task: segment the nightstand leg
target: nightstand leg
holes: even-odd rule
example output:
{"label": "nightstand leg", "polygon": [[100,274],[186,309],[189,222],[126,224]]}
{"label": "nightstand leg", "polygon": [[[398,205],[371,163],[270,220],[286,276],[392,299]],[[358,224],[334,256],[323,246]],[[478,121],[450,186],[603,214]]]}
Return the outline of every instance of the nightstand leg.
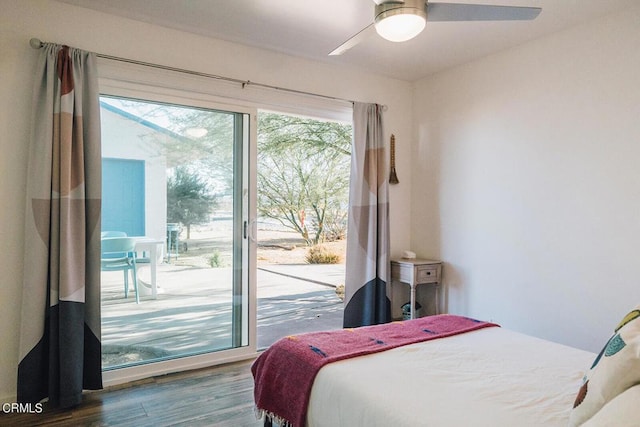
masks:
{"label": "nightstand leg", "polygon": [[411,291],[410,300],[411,307],[410,316],[411,319],[415,319],[415,303],[416,289],[416,285],[411,283],[410,287]]}

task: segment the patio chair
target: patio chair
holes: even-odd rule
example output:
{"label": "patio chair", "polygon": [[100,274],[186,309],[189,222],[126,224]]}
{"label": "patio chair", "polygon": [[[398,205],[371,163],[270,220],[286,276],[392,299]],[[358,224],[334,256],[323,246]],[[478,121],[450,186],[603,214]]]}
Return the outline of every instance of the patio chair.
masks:
{"label": "patio chair", "polygon": [[178,259],[180,241],[179,241],[180,227],[178,223],[167,223],[167,262],[170,262],[173,253],[175,259]]}
{"label": "patio chair", "polygon": [[132,272],[136,302],[139,303],[138,282],[137,278],[136,255],[135,249],[136,241],[134,238],[126,237],[109,237],[101,239],[101,267],[102,271],[123,271],[124,275],[124,290],[125,298],[128,298],[129,282],[129,271]]}

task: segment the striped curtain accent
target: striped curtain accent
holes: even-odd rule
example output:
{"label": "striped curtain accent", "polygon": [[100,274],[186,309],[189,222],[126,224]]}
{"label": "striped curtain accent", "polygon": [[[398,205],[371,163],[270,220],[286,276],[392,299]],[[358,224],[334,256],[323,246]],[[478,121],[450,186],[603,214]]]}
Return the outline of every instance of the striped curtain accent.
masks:
{"label": "striped curtain accent", "polygon": [[36,71],[33,99],[32,129],[28,176],[25,234],[24,275],[17,392],[19,402],[34,403],[48,397],[53,407],[70,407],[81,403],[83,389],[102,389],[100,329],[100,220],[101,196],[101,154],[99,97],[95,54],[53,44],[45,44],[41,49]]}
{"label": "striped curtain accent", "polygon": [[345,292],[344,327],[356,327],[384,323],[391,321],[390,298],[389,223],[388,180],[381,110],[381,106],[374,104],[355,103],[353,117],[353,138],[347,244]]}

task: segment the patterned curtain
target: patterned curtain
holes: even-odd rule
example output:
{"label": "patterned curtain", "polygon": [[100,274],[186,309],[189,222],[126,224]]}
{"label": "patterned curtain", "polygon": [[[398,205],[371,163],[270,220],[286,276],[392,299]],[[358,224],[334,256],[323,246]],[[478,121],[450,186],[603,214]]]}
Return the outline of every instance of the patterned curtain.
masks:
{"label": "patterned curtain", "polygon": [[65,46],[45,44],[41,50],[36,72],[33,102],[32,127],[27,189],[23,297],[17,391],[19,402],[34,403],[48,397],[52,406],[69,407],[80,403],[83,389],[102,389],[100,330],[100,245],[101,157],[99,97],[95,55]]}
{"label": "patterned curtain", "polygon": [[384,323],[391,321],[390,298],[389,223],[388,180],[382,124],[381,105],[355,103],[353,120],[354,130],[350,184],[350,200],[348,224],[345,293],[344,327],[354,327]]}

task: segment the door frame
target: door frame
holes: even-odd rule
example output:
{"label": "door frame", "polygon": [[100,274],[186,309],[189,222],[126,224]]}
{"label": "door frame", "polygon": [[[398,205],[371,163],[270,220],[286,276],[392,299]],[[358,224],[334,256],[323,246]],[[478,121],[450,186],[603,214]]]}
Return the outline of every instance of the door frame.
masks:
{"label": "door frame", "polygon": [[[242,286],[247,291],[242,293],[241,301],[234,300],[234,304],[241,304],[243,316],[247,316],[247,322],[243,324],[243,341],[240,347],[138,365],[103,371],[103,385],[107,387],[159,375],[196,369],[253,358],[257,357],[257,303],[256,280],[256,240],[249,234],[242,237],[242,253],[246,258],[245,273],[242,278]],[[126,98],[234,113],[240,114],[247,118],[244,122],[243,135],[243,163],[246,167],[242,171],[244,183],[242,194],[242,221],[248,224],[256,223],[256,187],[257,179],[256,174],[257,108],[223,103],[214,97],[184,89],[178,89],[159,86],[151,88],[147,85],[110,79],[105,80],[99,79],[100,95]]]}

